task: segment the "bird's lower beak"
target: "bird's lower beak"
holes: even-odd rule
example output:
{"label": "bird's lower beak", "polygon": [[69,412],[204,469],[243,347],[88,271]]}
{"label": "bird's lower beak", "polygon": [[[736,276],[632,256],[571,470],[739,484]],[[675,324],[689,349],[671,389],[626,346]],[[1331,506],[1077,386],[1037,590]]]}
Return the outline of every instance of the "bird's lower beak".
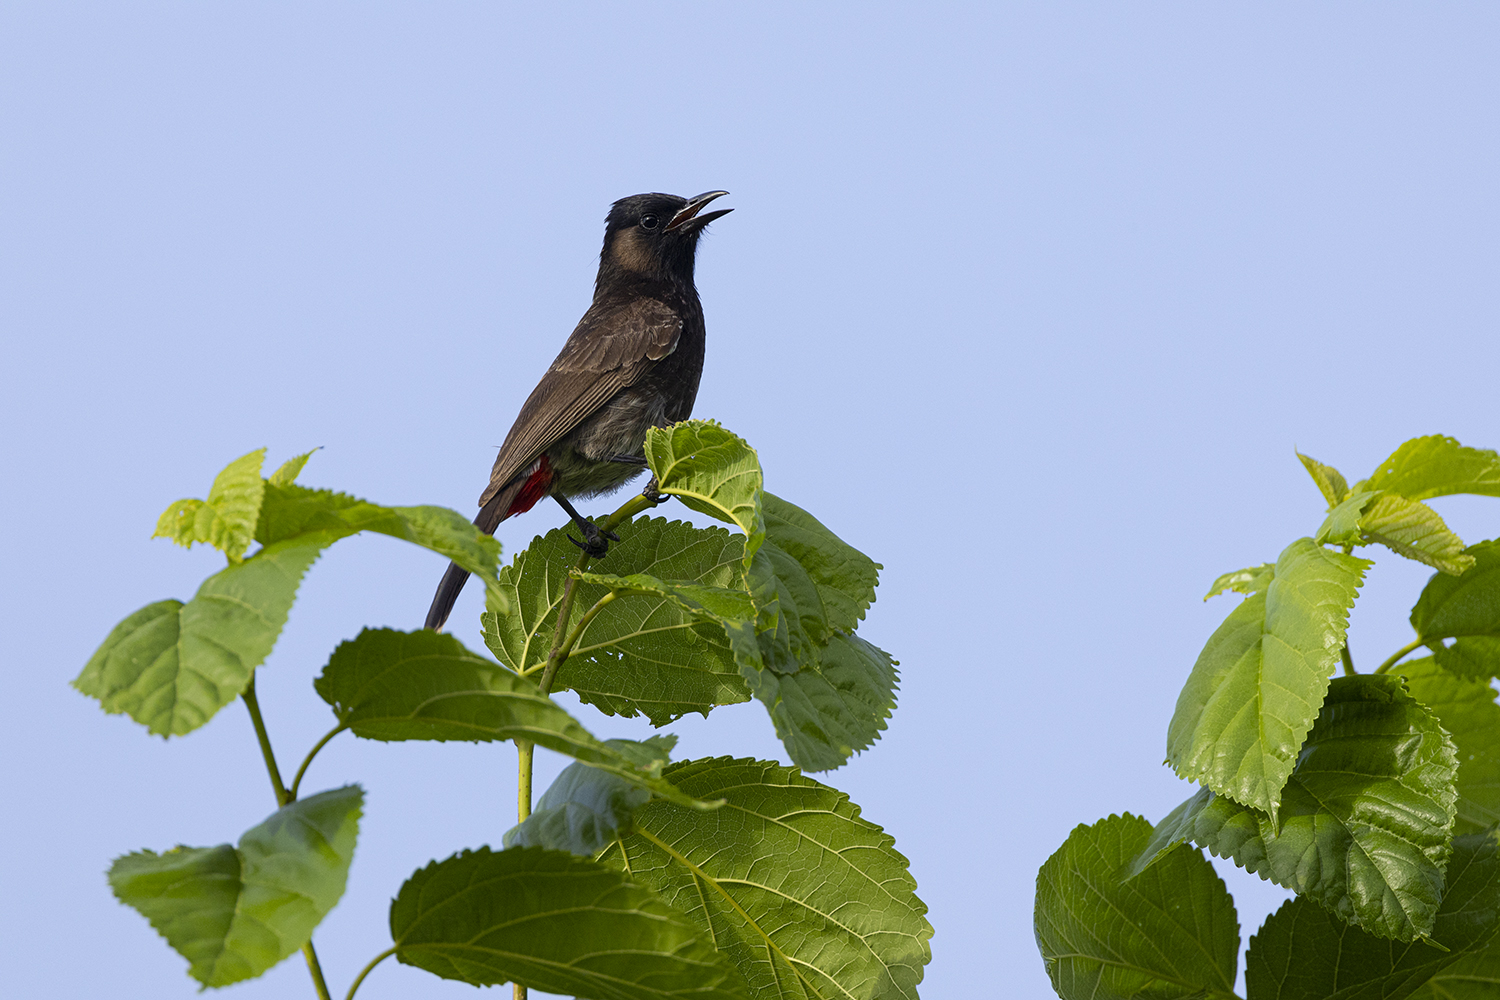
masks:
{"label": "bird's lower beak", "polygon": [[729,213],[733,209],[725,209],[699,215],[700,211],[712,201],[729,193],[721,190],[706,192],[690,199],[687,204],[675,214],[666,228],[669,233],[692,223],[690,229],[700,230],[710,222]]}

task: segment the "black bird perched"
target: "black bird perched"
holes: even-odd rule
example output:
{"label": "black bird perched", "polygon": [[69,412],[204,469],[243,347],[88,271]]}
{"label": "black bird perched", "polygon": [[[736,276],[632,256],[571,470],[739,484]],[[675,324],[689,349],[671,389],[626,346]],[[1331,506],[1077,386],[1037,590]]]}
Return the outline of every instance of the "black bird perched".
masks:
{"label": "black bird perched", "polygon": [[[475,525],[490,535],[505,518],[524,512],[548,494],[556,499],[585,536],[579,547],[598,558],[609,548],[606,536],[572,507],[569,497],[589,497],[613,491],[643,471],[646,430],[684,420],[691,414],[702,370],[705,341],[703,312],[694,283],[694,258],[699,237],[707,224],[733,210],[701,211],[726,191],[710,191],[690,199],[659,193],[640,194],[616,201],[609,212],[592,304],[521,409],[497,456]],[[435,631],[442,628],[469,574],[451,563],[438,588],[424,624]]]}

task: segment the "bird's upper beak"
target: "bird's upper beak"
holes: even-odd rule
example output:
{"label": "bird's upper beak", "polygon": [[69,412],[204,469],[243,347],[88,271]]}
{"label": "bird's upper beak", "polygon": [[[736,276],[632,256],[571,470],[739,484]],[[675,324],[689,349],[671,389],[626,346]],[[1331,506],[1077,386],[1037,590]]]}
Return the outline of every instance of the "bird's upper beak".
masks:
{"label": "bird's upper beak", "polygon": [[732,209],[719,210],[700,215],[700,211],[712,201],[727,194],[727,191],[718,190],[706,192],[688,200],[687,204],[677,212],[666,227],[666,231],[671,232],[692,223],[691,230],[700,230],[710,222],[729,213]]}

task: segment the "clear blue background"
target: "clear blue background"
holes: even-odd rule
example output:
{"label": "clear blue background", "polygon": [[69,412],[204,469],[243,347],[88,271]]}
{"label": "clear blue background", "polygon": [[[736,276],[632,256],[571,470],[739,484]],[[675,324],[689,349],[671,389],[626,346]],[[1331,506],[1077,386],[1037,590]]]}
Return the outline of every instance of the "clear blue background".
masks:
{"label": "clear blue background", "polygon": [[[32,4],[0,9],[0,316],[3,346],[4,699],[0,701],[0,992],[9,997],[191,997],[183,961],[108,893],[102,870],[122,851],[233,840],[274,806],[243,707],[234,704],[190,737],[163,742],[66,687],[113,624],[148,601],[189,595],[222,557],[147,539],[169,501],[203,494],[223,463],[264,445],[274,461],[323,445],[302,478],[388,503],[472,506],[514,413],[587,304],[607,204],[634,191],[730,189],[736,213],[713,225],[698,265],[711,342],[698,406],[758,446],[769,483],[885,564],[880,598],[862,632],[902,660],[901,704],[883,741],[826,780],[847,791],[908,855],[937,930],[924,996],[1051,996],[1030,929],[1035,870],[1076,824],[1128,809],[1156,820],[1191,791],[1159,764],[1175,696],[1201,644],[1237,598],[1199,599],[1219,572],[1270,559],[1321,521],[1321,503],[1294,446],[1361,478],[1404,438],[1437,431],[1496,447],[1499,12],[1485,4],[602,5],[390,4]],[[497,842],[514,817],[514,754],[508,746],[382,745],[341,737],[313,765],[308,788],[363,782],[369,803],[348,893],[315,938],[335,993],[387,942],[386,904],[410,870],[462,847]],[[284,769],[331,724],[309,685],[334,645],[366,625],[419,626],[442,562],[415,548],[377,536],[341,542],[314,569],[259,686]],[[1427,572],[1382,553],[1353,619],[1352,652],[1367,667],[1410,637],[1404,615]],[[682,754],[781,755],[763,711],[749,704],[678,724]],[[361,998],[472,996],[470,989],[387,962],[361,987]],[[1248,935],[1283,893],[1221,863]],[[1437,505],[1469,541],[1497,535],[1495,502],[1454,498]],[[311,996],[296,957],[233,997]],[[500,531],[510,553],[560,518],[543,506]],[[466,593],[455,618],[460,636],[477,647],[478,594]],[[596,733],[638,736],[645,726],[583,712]]]}

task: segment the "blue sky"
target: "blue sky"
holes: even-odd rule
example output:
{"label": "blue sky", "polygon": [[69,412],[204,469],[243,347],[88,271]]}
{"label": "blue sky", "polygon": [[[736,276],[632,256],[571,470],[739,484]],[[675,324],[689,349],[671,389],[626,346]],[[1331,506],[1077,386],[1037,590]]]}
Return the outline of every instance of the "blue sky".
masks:
{"label": "blue sky", "polygon": [[[936,930],[924,996],[1051,996],[1030,929],[1035,870],[1075,826],[1126,809],[1156,820],[1191,791],[1161,766],[1167,720],[1196,652],[1236,598],[1199,599],[1219,572],[1267,560],[1320,522],[1322,503],[1294,447],[1361,478],[1406,437],[1439,432],[1498,447],[1500,66],[1493,57],[1500,12],[1486,5],[1222,4],[807,5],[151,4],[31,4],[0,10],[0,287],[5,329],[3,603],[10,652],[0,726],[7,822],[0,825],[0,991],[9,996],[191,996],[182,961],[108,894],[101,872],[119,852],[233,840],[272,809],[246,713],[234,704],[200,732],[164,743],[66,687],[111,626],[144,603],[191,593],[220,558],[147,538],[169,501],[202,494],[223,463],[265,445],[274,461],[322,445],[302,478],[391,504],[440,503],[469,513],[517,408],[588,303],[605,209],[635,191],[733,191],[699,254],[710,347],[696,415],[717,418],[758,447],[770,489],[807,508],[886,567],[864,634],[902,660],[902,699],[884,740],[825,780],[849,793],[909,858]],[[514,755],[507,747],[381,745],[334,741],[307,779],[317,789],[361,780],[370,798],[349,892],[315,939],[336,991],[386,942],[386,903],[409,871],[461,848],[497,842],[513,819]],[[418,627],[442,565],[436,557],[383,537],[335,547],[313,570],[258,687],[281,755],[297,757],[329,724],[309,685],[334,645],[366,626]],[[1355,659],[1382,658],[1411,636],[1404,615],[1427,573],[1379,554],[1350,632]],[[678,724],[679,755],[782,755],[762,709],[748,704]],[[361,987],[360,997],[470,996],[469,988],[387,963]],[[1247,935],[1285,894],[1222,864]],[[1436,506],[1470,542],[1497,535],[1494,502],[1452,497]],[[311,996],[301,963],[288,961],[235,997]],[[560,520],[541,506],[499,532],[508,553]],[[479,648],[476,593],[455,612],[455,632]],[[582,712],[597,734],[643,735],[645,725]]]}

